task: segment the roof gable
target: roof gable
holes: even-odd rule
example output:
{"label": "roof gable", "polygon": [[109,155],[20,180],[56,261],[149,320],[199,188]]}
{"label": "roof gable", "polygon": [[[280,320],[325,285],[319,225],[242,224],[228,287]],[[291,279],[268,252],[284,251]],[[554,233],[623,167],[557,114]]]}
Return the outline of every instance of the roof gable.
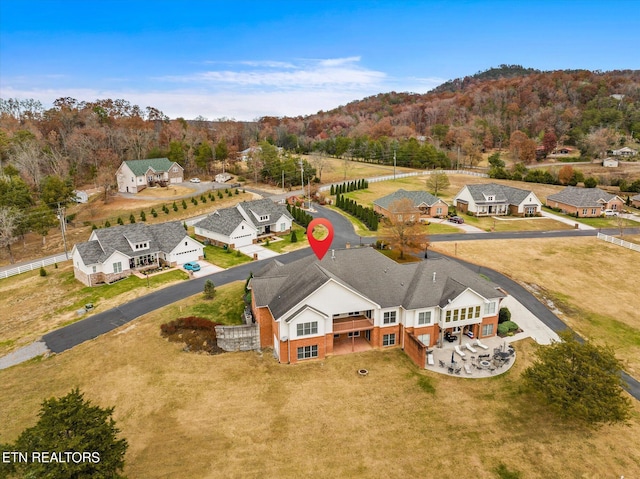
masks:
{"label": "roof gable", "polygon": [[374,200],[374,204],[387,210],[393,202],[404,199],[410,199],[416,207],[424,204],[429,207],[439,202],[442,202],[446,204],[443,200],[425,191],[409,191],[402,189],[400,189],[395,192],[381,198]]}
{"label": "roof gable", "polygon": [[485,184],[471,184],[465,186],[468,190],[471,196],[476,203],[491,202],[506,202],[512,205],[519,205],[528,197],[535,194],[530,190],[526,190],[495,183],[487,183]]}
{"label": "roof gable", "polygon": [[578,207],[599,207],[617,197],[616,195],[608,193],[598,188],[584,188],[572,186],[568,186],[560,192],[548,196],[547,201],[551,200],[556,202]]}

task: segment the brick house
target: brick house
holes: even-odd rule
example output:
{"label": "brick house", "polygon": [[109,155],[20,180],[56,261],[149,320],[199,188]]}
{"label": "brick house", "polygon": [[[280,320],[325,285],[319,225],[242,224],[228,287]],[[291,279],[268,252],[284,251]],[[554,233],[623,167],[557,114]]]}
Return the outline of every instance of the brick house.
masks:
{"label": "brick house", "polygon": [[639,194],[630,198],[631,203],[633,207],[638,208],[640,208],[640,194]]}
{"label": "brick house", "polygon": [[417,263],[399,264],[371,248],[331,250],[322,260],[308,256],[285,265],[274,259],[251,279],[252,312],[259,327],[261,347],[272,347],[278,362],[292,364],[302,360],[329,356],[337,347],[380,348],[400,346],[420,368],[425,366],[427,349],[443,342],[445,331],[463,333],[468,331],[478,338],[493,337],[496,333],[501,299],[506,296],[494,284],[454,261],[444,258]]}
{"label": "brick house", "polygon": [[[390,208],[393,203],[399,200],[408,199],[412,201],[414,207],[420,218],[442,217],[447,216],[449,204],[439,198],[425,191],[407,191],[402,188],[393,193],[373,201],[373,208],[375,212],[386,217],[390,217],[393,214]],[[415,218],[416,222],[419,218]]]}
{"label": "brick house", "polygon": [[103,283],[110,283],[128,276],[137,270],[142,271],[158,266],[162,263],[172,266],[176,266],[203,258],[203,245],[187,235],[182,223],[178,221],[151,225],[138,223],[93,230],[88,242],[74,244],[71,254],[73,261],[75,278],[88,286],[92,286]]}
{"label": "brick house", "polygon": [[290,232],[292,226],[293,218],[285,206],[277,204],[269,199],[262,199],[251,201],[244,201],[233,207],[218,210],[193,225],[196,238],[220,246],[224,245],[234,248],[245,246],[255,243],[260,236],[274,234],[285,234]]}
{"label": "brick house", "polygon": [[548,196],[546,200],[546,205],[551,208],[560,209],[563,213],[583,217],[597,217],[603,215],[605,210],[622,211],[624,204],[624,200],[618,196],[604,191],[598,188],[585,188],[573,186],[568,186],[561,191]]}
{"label": "brick house", "polygon": [[477,184],[465,185],[454,198],[454,205],[459,213],[465,213],[469,212],[476,216],[500,216],[504,215],[525,216],[540,216],[542,203],[532,191],[507,186],[495,183],[487,183],[485,184]]}
{"label": "brick house", "polygon": [[166,158],[155,158],[151,159],[124,161],[120,166],[116,172],[117,183],[119,192],[128,193],[137,193],[150,186],[157,185],[166,186],[167,184],[182,183],[184,179],[184,170],[178,163],[173,162]]}

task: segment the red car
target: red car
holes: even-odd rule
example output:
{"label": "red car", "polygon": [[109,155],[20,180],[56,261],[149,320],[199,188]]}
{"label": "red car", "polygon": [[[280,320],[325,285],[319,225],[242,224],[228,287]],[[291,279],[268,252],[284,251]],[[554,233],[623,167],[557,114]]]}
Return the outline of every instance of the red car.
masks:
{"label": "red car", "polygon": [[464,223],[464,219],[458,216],[451,216],[448,221],[458,224],[460,224]]}

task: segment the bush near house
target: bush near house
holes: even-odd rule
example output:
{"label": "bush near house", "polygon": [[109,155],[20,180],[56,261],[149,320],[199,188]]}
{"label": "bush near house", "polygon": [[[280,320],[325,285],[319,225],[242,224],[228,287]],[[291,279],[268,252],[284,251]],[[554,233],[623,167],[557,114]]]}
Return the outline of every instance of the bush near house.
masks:
{"label": "bush near house", "polygon": [[511,314],[510,310],[506,307],[502,307],[501,309],[500,307],[499,314],[498,323],[501,324],[503,323],[511,320]]}
{"label": "bush near house", "polygon": [[511,321],[506,321],[498,325],[498,333],[501,335],[507,335],[511,332],[516,331],[520,328],[519,327],[515,322]]}

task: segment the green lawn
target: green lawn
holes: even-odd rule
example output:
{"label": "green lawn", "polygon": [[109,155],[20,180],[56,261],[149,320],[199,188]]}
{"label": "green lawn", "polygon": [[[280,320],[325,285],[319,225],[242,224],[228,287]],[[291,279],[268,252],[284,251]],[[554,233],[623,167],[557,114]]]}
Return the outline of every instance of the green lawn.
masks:
{"label": "green lawn", "polygon": [[231,325],[236,324],[243,324],[243,319],[244,303],[243,298],[245,281],[239,281],[221,287],[216,289],[215,295],[213,300],[206,300],[203,295],[197,296],[193,296],[189,306],[180,311],[182,317],[194,316],[203,317],[219,323]]}
{"label": "green lawn", "polygon": [[267,245],[263,242],[261,245],[273,251],[280,253],[288,252],[297,249],[303,248],[309,246],[306,234],[305,228],[299,225],[294,223],[292,229],[296,232],[297,242],[293,243],[291,241],[291,234],[280,236],[283,240],[272,242]]}
{"label": "green lawn", "polygon": [[[157,275],[148,277],[148,283],[146,278],[140,278],[134,275],[128,277],[115,283],[92,287],[84,287],[78,292],[74,291],[70,292],[68,296],[76,296],[75,301],[70,305],[55,312],[64,312],[73,311],[83,307],[85,304],[90,303],[97,305],[102,300],[110,299],[133,290],[143,288],[156,289],[165,284],[181,280],[187,280],[189,277],[187,273],[179,269],[175,269]],[[73,272],[65,273],[65,282],[69,284],[73,284],[77,282],[74,277]]]}
{"label": "green lawn", "polygon": [[252,261],[252,259],[236,250],[231,250],[211,245],[206,245],[204,248],[205,259],[209,262],[226,269],[238,265]]}
{"label": "green lawn", "polygon": [[[607,217],[585,218],[572,216],[557,212],[543,205],[543,210],[574,221],[597,228],[618,228],[618,217]],[[638,223],[634,221],[622,218],[624,228],[625,227],[637,227]]]}

